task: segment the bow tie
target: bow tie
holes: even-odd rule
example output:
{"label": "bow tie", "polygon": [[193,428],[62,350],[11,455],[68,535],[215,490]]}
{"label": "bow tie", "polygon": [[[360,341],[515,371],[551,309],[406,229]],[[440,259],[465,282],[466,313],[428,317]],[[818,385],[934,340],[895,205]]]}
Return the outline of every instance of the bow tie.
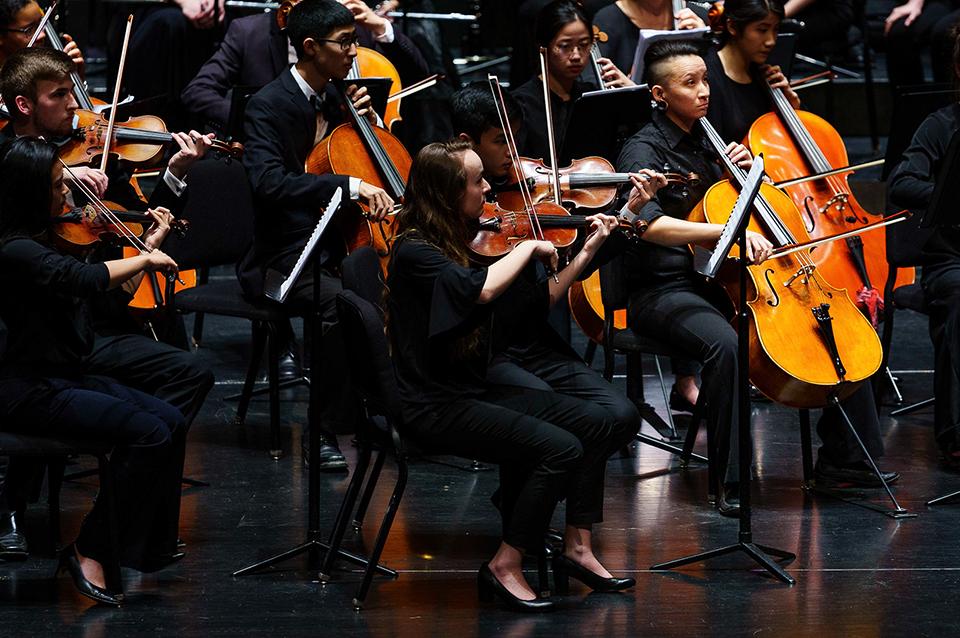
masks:
{"label": "bow tie", "polygon": [[310,99],[310,104],[314,107],[315,111],[320,112],[322,111],[325,103],[326,96],[324,95],[314,94]]}

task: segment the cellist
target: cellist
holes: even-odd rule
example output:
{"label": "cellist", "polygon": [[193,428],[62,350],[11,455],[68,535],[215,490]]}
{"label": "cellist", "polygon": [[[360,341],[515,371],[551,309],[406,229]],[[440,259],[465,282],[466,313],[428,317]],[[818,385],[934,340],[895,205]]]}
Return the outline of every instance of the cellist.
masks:
{"label": "cellist", "polygon": [[[360,200],[368,205],[373,215],[381,219],[392,210],[394,202],[383,189],[346,175],[314,175],[305,172],[304,163],[316,143],[343,121],[341,97],[331,82],[343,80],[350,70],[358,40],[353,13],[334,0],[303,0],[288,13],[287,32],[298,58],[296,64],[260,90],[247,105],[245,119],[246,140],[244,158],[255,201],[254,241],[250,250],[238,266],[238,275],[246,295],[262,300],[266,268],[289,273],[317,220],[320,211],[338,187],[343,189],[344,199]],[[325,235],[319,256],[323,263],[325,277],[314,283],[311,269],[306,270],[286,302],[296,308],[312,308],[314,285],[319,285],[325,325],[324,362],[312,362],[314,371],[321,367],[328,400],[320,422],[340,430],[349,430],[356,402],[342,389],[343,345],[334,328],[336,323],[335,298],[341,287],[337,270],[345,251],[333,232]],[[324,471],[345,471],[346,462],[331,431],[322,432],[321,459],[313,459]],[[365,90],[351,87],[346,90],[358,112],[374,123],[378,121]],[[362,147],[352,151],[366,153]]]}
{"label": "cellist", "polygon": [[[625,248],[625,265],[631,293],[628,308],[629,324],[640,333],[676,347],[685,357],[703,363],[702,376],[707,389],[707,418],[718,434],[718,441],[730,440],[730,459],[719,471],[726,472],[724,493],[718,495],[717,508],[726,516],[737,512],[739,496],[735,463],[737,408],[729,389],[737,384],[737,336],[727,319],[731,310],[722,292],[704,284],[694,271],[687,243],[716,241],[723,226],[686,221],[687,216],[711,185],[724,177],[705,141],[697,120],[706,115],[711,97],[706,64],[694,44],[668,41],[655,44],[645,57],[645,76],[657,105],[652,121],[626,142],[618,161],[619,170],[657,169],[683,173],[694,172],[700,176],[699,184],[662,187],[639,214],[648,227],[639,245]],[[835,408],[827,408],[817,426],[823,443],[816,468],[818,480],[866,486],[879,486]],[[883,448],[869,383],[843,403],[872,455],[879,456]],[[748,231],[748,258],[760,263],[771,253],[771,242],[761,235]],[[750,166],[753,158],[742,144],[730,143],[725,152],[742,169]],[[899,478],[896,473],[886,473],[887,482]]]}

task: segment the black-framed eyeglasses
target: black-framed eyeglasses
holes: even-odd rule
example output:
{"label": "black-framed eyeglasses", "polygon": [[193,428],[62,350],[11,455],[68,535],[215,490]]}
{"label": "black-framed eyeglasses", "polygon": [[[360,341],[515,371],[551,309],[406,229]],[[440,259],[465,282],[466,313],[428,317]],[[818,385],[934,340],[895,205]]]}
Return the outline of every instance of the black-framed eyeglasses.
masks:
{"label": "black-framed eyeglasses", "polygon": [[355,34],[353,36],[336,39],[316,39],[316,41],[333,43],[339,45],[342,52],[348,51],[353,46],[359,45],[359,35]]}
{"label": "black-framed eyeglasses", "polygon": [[36,31],[39,26],[39,21],[38,21],[31,24],[21,28],[12,28],[10,27],[2,29],[3,31],[8,32],[15,32],[20,33],[24,35],[32,35]]}

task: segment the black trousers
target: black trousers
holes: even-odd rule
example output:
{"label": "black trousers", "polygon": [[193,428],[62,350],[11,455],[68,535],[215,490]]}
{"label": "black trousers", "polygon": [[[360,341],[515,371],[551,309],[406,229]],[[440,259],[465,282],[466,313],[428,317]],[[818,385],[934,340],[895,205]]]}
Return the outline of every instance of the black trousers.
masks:
{"label": "black trousers", "polygon": [[[49,384],[50,392],[43,401],[36,401],[22,405],[3,422],[9,429],[37,435],[53,435],[111,441],[116,445],[110,457],[110,468],[114,475],[120,544],[118,550],[121,564],[136,569],[141,569],[154,558],[169,551],[168,532],[173,514],[164,504],[165,497],[175,488],[179,492],[179,478],[173,469],[176,465],[173,443],[186,428],[183,415],[171,405],[144,392],[134,390],[106,377],[85,376],[78,379],[35,381]],[[81,553],[103,563],[111,558],[106,508],[99,498],[83,523],[76,542]],[[0,393],[19,391],[22,380],[0,383]]]}
{"label": "black trousers", "polygon": [[511,546],[538,554],[543,550],[543,537],[558,501],[567,497],[566,520],[569,525],[588,526],[601,521],[606,459],[634,435],[628,426],[616,422],[611,411],[598,404],[556,392],[509,386],[492,386],[480,397],[458,400],[440,406],[408,425],[435,451],[458,455],[500,465],[501,485],[500,509],[504,514],[503,540]]}
{"label": "black trousers", "polygon": [[934,346],[934,356],[935,434],[937,443],[942,451],[949,453],[960,450],[960,263],[935,269],[924,269],[922,283],[929,307],[929,333]]}
{"label": "black trousers", "polygon": [[891,88],[895,90],[897,86],[919,84],[924,82],[922,54],[926,47],[930,46],[933,73],[935,82],[947,82],[954,76],[951,62],[952,44],[949,34],[950,28],[960,20],[960,13],[956,0],[927,0],[920,15],[909,27],[905,26],[903,18],[895,23],[886,37],[887,67]]}
{"label": "black trousers", "polygon": [[[738,368],[737,363],[738,341],[736,332],[727,319],[733,309],[719,290],[682,285],[678,285],[631,299],[629,306],[629,320],[632,327],[644,335],[662,340],[679,349],[685,357],[701,362],[706,395],[706,416],[719,457],[718,465],[727,483],[738,482],[738,461],[737,428],[739,413],[736,391],[738,384]],[[824,446],[819,451],[821,458],[840,465],[850,465],[864,459],[863,454],[836,408],[826,408],[816,426]],[[863,384],[860,390],[843,405],[872,456],[881,456],[883,451],[878,421],[869,384]]]}

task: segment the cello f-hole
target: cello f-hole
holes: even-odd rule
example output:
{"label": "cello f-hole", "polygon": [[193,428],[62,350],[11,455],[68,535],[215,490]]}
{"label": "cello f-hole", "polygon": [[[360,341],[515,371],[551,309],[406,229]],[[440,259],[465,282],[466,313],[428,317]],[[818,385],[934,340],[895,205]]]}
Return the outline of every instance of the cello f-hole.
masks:
{"label": "cello f-hole", "polygon": [[780,297],[776,290],[775,286],[769,276],[775,272],[769,268],[764,271],[764,278],[773,297],[773,300],[767,298],[766,303],[772,307],[777,307],[780,303]]}
{"label": "cello f-hole", "polygon": [[809,224],[807,227],[807,232],[811,234],[816,227],[816,221],[812,210],[810,206],[812,201],[815,204],[813,197],[807,194],[803,201],[804,205],[804,209],[809,220]]}

